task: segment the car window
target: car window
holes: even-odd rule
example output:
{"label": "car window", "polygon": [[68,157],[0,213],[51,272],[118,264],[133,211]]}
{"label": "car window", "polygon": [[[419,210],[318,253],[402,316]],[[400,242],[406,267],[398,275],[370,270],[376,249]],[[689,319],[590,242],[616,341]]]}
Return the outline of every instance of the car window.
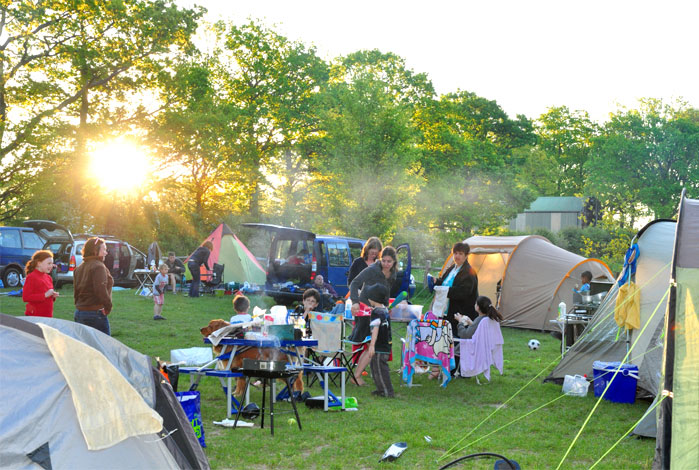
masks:
{"label": "car window", "polygon": [[349,266],[349,250],[346,243],[334,242],[327,242],[328,252],[328,258],[330,266]]}
{"label": "car window", "polygon": [[120,253],[119,256],[122,257],[128,257],[130,256],[130,252],[127,245],[123,244],[125,245],[120,245],[119,248]]}
{"label": "car window", "polygon": [[63,244],[59,242],[54,242],[56,243],[51,243],[43,247],[45,249],[50,251],[56,256],[62,254],[63,250]]}
{"label": "car window", "polygon": [[361,255],[361,251],[363,246],[361,243],[353,242],[349,242],[350,252],[353,260],[354,259],[359,258]]}
{"label": "car window", "polygon": [[21,248],[21,244],[19,232],[18,230],[9,229],[0,231],[0,246],[7,248]]}
{"label": "car window", "polygon": [[33,232],[22,231],[23,244],[25,249],[35,249],[40,250],[43,246],[45,242],[40,236]]}
{"label": "car window", "polygon": [[317,244],[318,247],[317,260],[319,266],[326,266],[327,264],[326,252],[325,247],[325,242],[323,241],[318,241]]}
{"label": "car window", "polygon": [[75,246],[75,250],[74,251],[75,255],[82,256],[82,252],[84,244],[84,242],[77,242]]}
{"label": "car window", "polygon": [[290,255],[292,251],[292,240],[277,240],[275,250],[273,254],[273,258],[277,261],[281,261],[285,262]]}

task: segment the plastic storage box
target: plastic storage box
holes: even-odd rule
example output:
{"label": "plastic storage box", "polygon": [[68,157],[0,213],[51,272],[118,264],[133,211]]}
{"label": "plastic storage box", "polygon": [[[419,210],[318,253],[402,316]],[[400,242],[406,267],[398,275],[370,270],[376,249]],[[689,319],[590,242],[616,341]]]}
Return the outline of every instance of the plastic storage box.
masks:
{"label": "plastic storage box", "polygon": [[[594,393],[595,397],[600,397],[609,383],[612,382],[603,398],[609,401],[619,403],[634,403],[635,399],[638,377],[638,366],[631,364],[622,364],[619,362],[606,362],[596,361],[593,364],[594,382]],[[615,376],[616,370],[620,371]]]}

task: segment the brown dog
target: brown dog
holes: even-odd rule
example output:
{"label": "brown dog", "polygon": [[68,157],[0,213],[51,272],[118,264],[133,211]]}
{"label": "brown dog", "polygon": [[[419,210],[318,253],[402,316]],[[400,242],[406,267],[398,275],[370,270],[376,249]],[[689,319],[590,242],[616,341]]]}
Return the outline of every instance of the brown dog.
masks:
{"label": "brown dog", "polygon": [[[241,368],[244,358],[260,360],[278,360],[277,356],[278,352],[274,349],[268,348],[250,348],[242,351],[238,351],[229,364],[229,368],[233,370]],[[201,334],[206,338],[215,331],[231,324],[223,319],[215,319],[210,321],[208,325],[200,329]],[[245,381],[243,378],[237,378],[234,394],[236,397],[240,397],[244,391]],[[300,371],[293,385],[293,389],[302,393],[304,389],[302,377],[303,371]],[[221,354],[224,346],[218,345],[213,347],[214,352],[217,356]]]}

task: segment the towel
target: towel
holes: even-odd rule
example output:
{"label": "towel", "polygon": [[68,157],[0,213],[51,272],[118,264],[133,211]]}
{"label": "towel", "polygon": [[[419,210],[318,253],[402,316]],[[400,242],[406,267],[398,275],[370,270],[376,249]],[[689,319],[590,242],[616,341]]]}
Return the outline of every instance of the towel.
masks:
{"label": "towel", "polygon": [[481,320],[472,338],[470,339],[459,339],[461,355],[460,358],[460,374],[464,377],[471,377],[483,373],[486,379],[490,382],[490,368],[493,364],[502,375],[504,362],[502,349],[504,342],[499,323],[487,317]]}
{"label": "towel", "polygon": [[614,318],[618,325],[627,329],[638,329],[640,326],[640,291],[634,282],[630,281],[620,287],[617,295]]}

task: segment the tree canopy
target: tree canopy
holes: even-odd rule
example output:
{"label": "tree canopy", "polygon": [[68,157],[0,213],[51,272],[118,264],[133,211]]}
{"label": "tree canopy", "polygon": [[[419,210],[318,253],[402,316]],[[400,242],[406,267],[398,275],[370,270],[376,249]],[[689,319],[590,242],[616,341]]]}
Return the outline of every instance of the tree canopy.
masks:
{"label": "tree canopy", "polygon": [[[423,249],[443,248],[473,234],[501,234],[508,221],[538,196],[595,196],[601,203],[606,223],[627,228],[643,217],[673,217],[681,189],[699,190],[699,112],[681,101],[666,103],[651,98],[640,100],[637,109],[618,109],[604,124],[592,121],[587,112],[557,105],[538,117],[508,116],[495,99],[461,89],[438,96],[426,73],[409,69],[402,57],[388,51],[360,50],[328,60],[319,57],[314,47],[287,38],[260,22],[205,24],[200,8],[181,8],[166,0],[121,0],[106,2],[44,1],[0,2],[0,220],[7,224],[27,218],[51,218],[78,230],[111,231],[143,247],[154,239],[167,240],[171,248],[188,250],[222,220],[268,222],[360,237],[379,236],[384,240],[432,240]],[[126,193],[105,192],[99,178],[110,178],[110,167],[100,176],[90,169],[91,155],[100,144],[129,137],[151,162],[145,181]],[[145,163],[132,174],[145,172]]]}

